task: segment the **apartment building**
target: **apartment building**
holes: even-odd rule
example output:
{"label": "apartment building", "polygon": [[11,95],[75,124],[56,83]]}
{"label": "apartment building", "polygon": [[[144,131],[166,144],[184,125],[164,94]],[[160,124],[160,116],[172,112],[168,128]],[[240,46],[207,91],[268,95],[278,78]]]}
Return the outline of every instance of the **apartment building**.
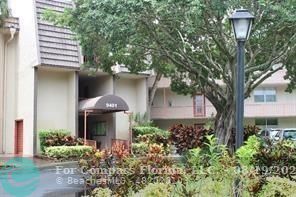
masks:
{"label": "apartment building", "polygon": [[[244,114],[245,120],[245,125],[256,125],[262,128],[296,128],[296,90],[291,93],[285,92],[285,90],[289,81],[284,80],[285,70],[281,70],[266,80],[257,88],[252,92],[250,97],[245,100],[245,110]],[[203,95],[187,96],[179,95],[171,91],[170,86],[170,80],[164,77],[160,82],[151,109],[151,119],[154,120],[155,124],[164,129],[167,129],[174,124],[181,123],[188,125],[193,125],[197,127],[201,127],[215,116],[216,112],[213,106]],[[152,87],[153,79],[152,77],[149,82],[149,87]]]}
{"label": "apartment building", "polygon": [[[45,129],[67,129],[74,135],[94,140],[102,148],[110,147],[112,140],[129,140],[129,113],[143,113],[147,111],[148,85],[147,79],[150,73],[146,72],[136,75],[130,74],[124,66],[117,65],[113,68],[114,76],[100,71],[92,75],[80,68],[83,61],[78,43],[73,38],[73,34],[69,29],[56,26],[42,20],[41,16],[43,11],[48,8],[61,12],[67,7],[73,6],[70,0],[7,0],[11,16],[6,21],[0,32],[0,126],[0,153],[26,155],[30,156],[39,153],[38,131]],[[84,125],[85,121],[87,126],[85,129]]]}
{"label": "apartment building", "polygon": [[[74,135],[96,141],[100,148],[110,147],[113,140],[130,140],[129,131],[130,127],[129,118],[130,113],[145,113],[148,109],[148,90],[154,80],[147,71],[137,75],[129,73],[125,66],[119,65],[113,67],[114,74],[112,75],[99,71],[92,75],[81,68],[83,60],[78,43],[73,38],[73,34],[69,29],[55,26],[41,19],[41,15],[44,9],[50,8],[62,13],[64,8],[72,6],[71,0],[8,0],[11,15],[0,30],[0,153],[26,155],[31,156],[39,153],[38,131],[45,129],[67,129]],[[284,72],[279,72],[268,79],[252,93],[251,97],[246,100],[245,120],[247,124],[256,124],[262,127],[296,127],[296,92],[289,94],[284,91],[288,81],[283,80]],[[215,116],[215,109],[203,95],[195,95],[194,97],[178,95],[170,90],[170,79],[163,78],[159,84],[151,110],[151,117],[158,126],[165,129],[176,123],[182,123],[199,127]]]}

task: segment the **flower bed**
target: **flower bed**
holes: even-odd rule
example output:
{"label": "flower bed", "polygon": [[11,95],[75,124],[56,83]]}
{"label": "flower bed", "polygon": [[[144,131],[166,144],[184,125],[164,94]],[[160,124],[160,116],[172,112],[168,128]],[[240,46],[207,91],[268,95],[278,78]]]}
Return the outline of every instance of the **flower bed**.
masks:
{"label": "flower bed", "polygon": [[70,132],[66,130],[60,130],[43,130],[39,131],[40,147],[43,152],[44,152],[46,147],[57,146],[68,146],[83,145],[83,139],[74,137],[70,135]]}
{"label": "flower bed", "polygon": [[[84,171],[85,179],[88,185],[96,188],[93,193],[94,196],[154,196],[158,197],[172,196],[176,197],[197,196],[204,194],[203,196],[233,196],[236,190],[241,196],[256,196],[261,197],[277,195],[280,196],[288,196],[295,193],[296,189],[296,184],[290,173],[282,174],[271,173],[261,170],[268,166],[273,167],[278,166],[285,169],[284,163],[294,167],[296,146],[288,142],[284,142],[273,145],[267,143],[254,136],[249,137],[248,141],[233,155],[229,154],[225,146],[218,145],[216,138],[212,134],[205,137],[202,146],[186,151],[185,156],[186,160],[176,164],[166,157],[163,150],[160,145],[150,145],[147,154],[139,159],[122,151],[116,151],[116,155],[111,154],[111,151],[93,151],[86,160],[84,159],[79,162],[80,166]],[[240,180],[240,184],[234,185],[235,180]],[[93,182],[92,180],[101,180],[98,182]],[[95,169],[99,169],[104,171],[95,171]],[[147,146],[143,152],[147,152]]]}

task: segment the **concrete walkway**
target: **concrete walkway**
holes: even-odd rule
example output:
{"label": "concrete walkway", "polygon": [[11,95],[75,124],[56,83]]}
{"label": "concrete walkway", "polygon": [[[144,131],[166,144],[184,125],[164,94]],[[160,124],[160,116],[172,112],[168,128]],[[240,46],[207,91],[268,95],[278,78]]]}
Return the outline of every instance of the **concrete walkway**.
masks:
{"label": "concrete walkway", "polygon": [[[43,169],[55,167],[55,166],[74,165],[78,164],[78,161],[63,161],[61,162],[48,159],[42,159],[38,157],[30,157],[22,156],[29,159],[32,159],[34,163],[39,169]],[[0,154],[0,161],[5,164],[5,162],[12,158],[16,157],[20,157],[20,156],[12,154]]]}

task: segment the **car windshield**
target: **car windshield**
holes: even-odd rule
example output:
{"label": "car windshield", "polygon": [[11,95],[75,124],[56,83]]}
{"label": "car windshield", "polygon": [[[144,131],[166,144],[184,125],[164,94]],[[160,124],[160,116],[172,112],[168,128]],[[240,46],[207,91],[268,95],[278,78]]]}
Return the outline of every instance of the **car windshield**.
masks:
{"label": "car windshield", "polygon": [[271,130],[270,133],[270,137],[273,139],[280,130]]}
{"label": "car windshield", "polygon": [[285,130],[283,136],[284,139],[287,139],[296,140],[296,130]]}

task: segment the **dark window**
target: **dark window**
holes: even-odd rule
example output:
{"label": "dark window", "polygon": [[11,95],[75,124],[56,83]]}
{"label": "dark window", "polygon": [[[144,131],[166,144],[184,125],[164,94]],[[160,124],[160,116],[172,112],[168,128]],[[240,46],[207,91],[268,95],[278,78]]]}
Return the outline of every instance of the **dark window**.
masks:
{"label": "dark window", "polygon": [[262,126],[266,124],[266,120],[264,119],[255,119],[255,125]]}
{"label": "dark window", "polygon": [[270,125],[278,125],[278,119],[266,119],[266,120],[267,123],[265,124]]}
{"label": "dark window", "polygon": [[107,130],[107,124],[104,120],[104,122],[96,122],[95,127],[93,133],[94,136],[106,136]]}
{"label": "dark window", "polygon": [[255,102],[264,102],[265,98],[264,100],[264,95],[254,95],[254,98]]}
{"label": "dark window", "polygon": [[255,125],[260,127],[263,128],[273,128],[278,126],[278,119],[274,118],[258,118],[260,119],[255,119]]}

